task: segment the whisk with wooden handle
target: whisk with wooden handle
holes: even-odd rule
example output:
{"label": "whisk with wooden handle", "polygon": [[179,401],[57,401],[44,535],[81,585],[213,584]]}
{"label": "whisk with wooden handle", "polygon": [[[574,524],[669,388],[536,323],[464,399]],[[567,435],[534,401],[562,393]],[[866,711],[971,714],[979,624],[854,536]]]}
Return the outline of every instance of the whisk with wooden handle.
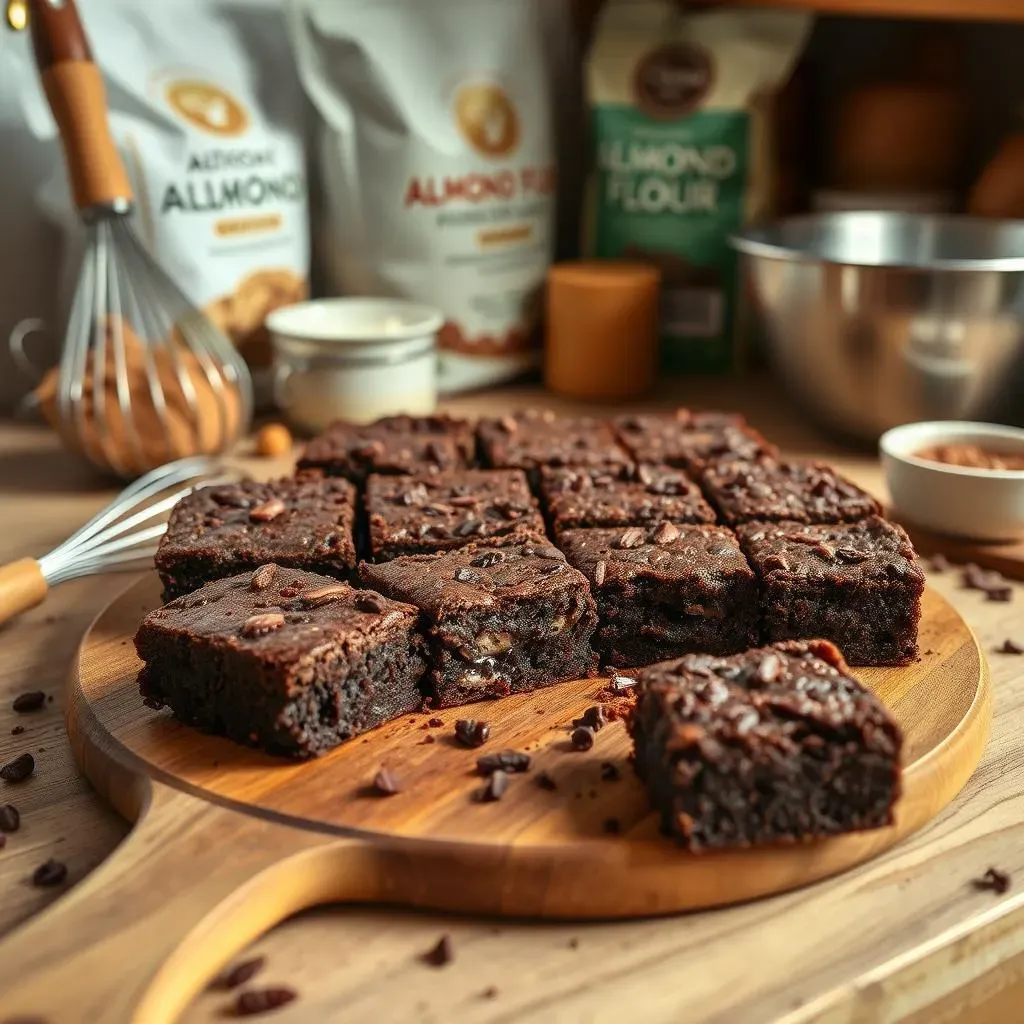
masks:
{"label": "whisk with wooden handle", "polygon": [[73,0],[29,0],[29,19],[36,59],[45,92],[58,126],[74,200],[87,230],[88,242],[69,318],[59,367],[51,371],[37,390],[38,403],[65,440],[99,466],[127,479],[177,458],[226,451],[250,425],[252,402],[251,383],[246,365],[226,336],[188,300],[140,242],[132,223],[134,202],[131,184],[109,130],[104,85],[91,53]]}
{"label": "whisk with wooden handle", "polygon": [[73,579],[109,571],[130,571],[150,567],[160,538],[166,530],[166,518],[173,506],[199,484],[214,484],[239,477],[214,457],[198,456],[165,465],[141,477],[124,490],[116,499],[67,540],[39,559],[25,558],[0,568],[0,624],[43,601],[51,586]]}

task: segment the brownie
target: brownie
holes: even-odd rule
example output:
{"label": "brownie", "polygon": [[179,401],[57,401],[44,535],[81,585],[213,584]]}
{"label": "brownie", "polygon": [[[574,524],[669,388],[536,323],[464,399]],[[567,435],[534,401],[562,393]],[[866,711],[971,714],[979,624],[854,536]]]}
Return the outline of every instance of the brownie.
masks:
{"label": "brownie", "polygon": [[353,533],[356,491],[349,482],[309,473],[265,483],[252,481],[200,488],[177,503],[171,513],[167,529],[158,547],[155,564],[164,586],[164,601],[191,592],[210,580],[232,576],[270,561],[346,579],[354,569],[356,561]]}
{"label": "brownie", "polygon": [[496,468],[517,468],[526,471],[534,485],[538,484],[540,466],[572,466],[595,467],[629,466],[632,460],[617,440],[609,424],[593,418],[558,418],[553,413],[531,409],[510,416],[481,420],[478,427],[481,454],[487,465]]}
{"label": "brownie", "polygon": [[425,643],[417,628],[418,610],[324,576],[269,564],[250,572],[213,582],[152,612],[143,620],[134,641],[145,666],[139,676],[140,692],[149,702],[169,706],[182,722],[273,753],[296,757],[313,756],[421,705],[420,683],[426,668]]}
{"label": "brownie", "polygon": [[723,462],[709,466],[701,478],[705,493],[725,522],[731,525],[754,521],[768,522],[793,521],[808,523],[854,522],[880,512],[880,506],[874,498],[838,474],[828,465],[818,462],[790,462],[764,458],[756,461]]}
{"label": "brownie", "polygon": [[856,524],[806,525],[794,522],[746,524],[738,528],[739,538],[762,583],[762,624],[766,640],[824,637],[838,645],[849,663],[859,665],[903,665],[917,658],[917,638],[924,579],[910,541],[903,529],[875,515]]}
{"label": "brownie", "polygon": [[338,420],[308,444],[298,464],[300,469],[318,469],[331,476],[341,476],[360,484],[369,473],[390,474],[405,474],[469,467],[475,460],[475,440],[472,423],[440,414],[420,417],[404,415],[388,416],[365,426]]}
{"label": "brownie", "polygon": [[725,654],[745,649],[758,638],[758,594],[755,576],[731,531],[717,526],[678,526],[666,522],[654,527],[568,530],[558,538],[570,564],[581,571],[589,580],[601,620],[596,644],[604,657],[618,667],[643,665],[695,651]]}
{"label": "brownie", "polygon": [[644,781],[665,832],[691,851],[795,842],[890,825],[901,787],[901,729],[881,702],[850,675],[840,653],[828,641],[789,642],[725,657],[693,654],[649,668],[638,675],[637,702],[631,725],[638,773]]}
{"label": "brownie", "polygon": [[675,414],[655,414],[624,416],[614,421],[617,437],[637,462],[660,463],[681,467],[698,477],[711,463],[737,459],[752,460],[778,454],[778,450],[738,414],[715,412],[694,413],[680,408]]}
{"label": "brownie", "polygon": [[372,475],[367,480],[365,500],[368,517],[371,554],[374,560],[381,561],[408,554],[426,553],[460,547],[471,541],[506,535],[518,529],[525,529],[544,535],[544,524],[524,474],[517,470],[459,470],[442,473],[407,476]]}
{"label": "brownie", "polygon": [[697,487],[682,470],[666,466],[642,465],[636,467],[566,468],[542,467],[540,490],[548,520],[556,533],[569,529],[657,524],[662,521],[684,524],[713,523],[716,515]]}
{"label": "brownie", "polygon": [[567,564],[562,554],[542,538],[514,535],[435,554],[406,556],[382,563],[362,563],[360,575],[366,585],[421,609],[432,650],[434,706],[443,707],[530,690],[556,682],[592,675],[598,662],[590,643],[597,624],[597,613],[585,578]]}

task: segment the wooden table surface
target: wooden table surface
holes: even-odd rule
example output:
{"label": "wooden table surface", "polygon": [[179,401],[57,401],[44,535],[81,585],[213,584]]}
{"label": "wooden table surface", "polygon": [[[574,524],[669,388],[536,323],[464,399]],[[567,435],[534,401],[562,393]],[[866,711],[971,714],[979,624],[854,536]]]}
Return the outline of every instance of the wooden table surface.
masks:
{"label": "wooden table surface", "polygon": [[[261,979],[297,987],[301,999],[273,1015],[274,1022],[482,1021],[620,1022],[639,1009],[645,1022],[872,1022],[1015,1021],[1024,1018],[1024,824],[1024,657],[989,653],[996,702],[992,735],[980,768],[956,802],[925,829],[877,861],[810,888],[748,905],[670,919],[590,925],[473,920],[376,908],[328,908],[298,917],[265,936],[251,951],[268,957]],[[92,870],[126,834],[129,827],[94,794],[73,763],[61,720],[61,692],[79,640],[90,618],[129,581],[122,575],[62,584],[42,606],[0,630],[0,760],[28,750],[36,756],[36,775],[21,785],[0,784],[0,803],[15,802],[23,824],[0,854],[0,933],[6,934]],[[0,563],[49,550],[103,504],[112,492],[37,427],[0,423]],[[881,490],[877,464],[870,454],[845,451],[827,443],[784,405],[753,383],[690,385],[661,400],[743,409],[755,424],[790,451],[824,454],[867,487]],[[1008,636],[1024,643],[1024,587],[1015,587],[1015,603],[999,604],[959,587],[957,573],[931,574],[930,583],[955,603],[990,653]],[[499,411],[520,403],[569,407],[524,389],[458,399],[448,407],[469,413]],[[32,870],[51,856],[68,863],[69,880],[61,890],[32,887]],[[197,999],[182,1018],[190,1024],[224,1019],[225,995],[208,992]],[[10,705],[15,694],[41,688],[56,699],[35,715],[15,715]],[[970,885],[991,865],[1011,873],[1015,885],[1002,897]],[[418,957],[446,932],[452,939],[455,961],[441,969],[426,967]]]}

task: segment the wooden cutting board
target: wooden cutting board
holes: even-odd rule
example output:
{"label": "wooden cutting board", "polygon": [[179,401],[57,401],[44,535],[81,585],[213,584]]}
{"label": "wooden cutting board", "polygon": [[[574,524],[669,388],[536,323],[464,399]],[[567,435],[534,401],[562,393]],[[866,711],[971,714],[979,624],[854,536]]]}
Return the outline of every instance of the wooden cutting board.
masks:
{"label": "wooden cutting board", "polygon": [[[603,681],[585,680],[466,709],[437,713],[445,725],[429,728],[429,715],[413,715],[351,742],[320,760],[295,765],[195,732],[142,705],[134,682],[139,666],[130,640],[141,616],[159,602],[155,576],[133,586],[101,613],[82,644],[68,702],[68,729],[81,767],[100,792],[137,826],[120,849],[70,893],[0,946],[0,1012],[38,1015],[49,1022],[171,1021],[230,956],[285,917],[316,904],[340,901],[381,902],[478,914],[581,919],[636,917],[710,908],[806,885],[876,856],[938,814],[960,790],[979,761],[992,715],[987,666],[973,634],[952,607],[932,591],[925,592],[920,661],[908,668],[863,670],[858,673],[891,707],[905,730],[905,782],[892,828],[794,846],[690,856],[662,837],[628,761],[629,741],[621,720],[604,728],[588,753],[572,751],[565,726],[593,703]],[[501,803],[474,802],[482,781],[473,771],[477,754],[506,748],[530,751],[533,771],[515,778]],[[474,714],[491,722],[491,740],[479,751],[465,751],[452,741],[454,719]],[[367,785],[384,764],[405,783],[402,793],[386,798],[367,794]],[[541,771],[555,779],[554,792],[536,784]],[[605,764],[614,764],[622,778],[607,781]]]}

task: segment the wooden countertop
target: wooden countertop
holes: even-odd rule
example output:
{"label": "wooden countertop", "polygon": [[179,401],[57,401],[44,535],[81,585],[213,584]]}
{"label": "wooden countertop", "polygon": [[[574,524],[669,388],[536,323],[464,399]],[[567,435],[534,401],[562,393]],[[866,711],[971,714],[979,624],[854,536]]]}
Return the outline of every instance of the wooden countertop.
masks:
{"label": "wooden countertop", "polygon": [[[272,1017],[283,1024],[292,1021],[622,1021],[641,1006],[645,1021],[796,1022],[1005,1021],[1018,1019],[1024,973],[1024,687],[1024,657],[990,654],[996,705],[992,736],[979,770],[953,805],[929,826],[882,858],[833,880],[754,904],[673,919],[590,925],[474,920],[380,909],[336,907],[302,915],[265,936],[252,950],[269,958],[262,978],[299,988],[301,999]],[[0,803],[15,802],[24,822],[0,854],[0,933],[6,934],[61,894],[30,885],[33,868],[52,856],[69,864],[69,887],[97,866],[129,829],[93,792],[72,761],[60,714],[60,693],[81,634],[97,610],[129,580],[110,576],[60,585],[43,606],[0,630],[0,760],[30,749],[37,757],[36,775],[17,787],[0,784]],[[49,550],[107,500],[112,493],[38,428],[0,423],[0,563]],[[743,409],[755,424],[791,451],[824,454],[871,490],[881,487],[875,459],[829,445],[757,382],[695,384],[664,400]],[[1012,604],[991,604],[975,591],[960,590],[955,572],[929,581],[955,603],[990,652],[1009,635],[1024,643],[1023,586]],[[458,399],[448,407],[470,413],[491,412],[517,404],[563,405],[527,388]],[[1005,897],[975,890],[969,882],[991,865],[1011,873],[1015,885]],[[191,1024],[223,1020],[224,995],[200,996],[182,1018]],[[10,700],[27,689],[43,689],[57,699],[36,715],[14,715]],[[439,972],[417,959],[444,932],[451,936],[456,960]],[[813,900],[815,929],[793,929],[791,920]]]}

